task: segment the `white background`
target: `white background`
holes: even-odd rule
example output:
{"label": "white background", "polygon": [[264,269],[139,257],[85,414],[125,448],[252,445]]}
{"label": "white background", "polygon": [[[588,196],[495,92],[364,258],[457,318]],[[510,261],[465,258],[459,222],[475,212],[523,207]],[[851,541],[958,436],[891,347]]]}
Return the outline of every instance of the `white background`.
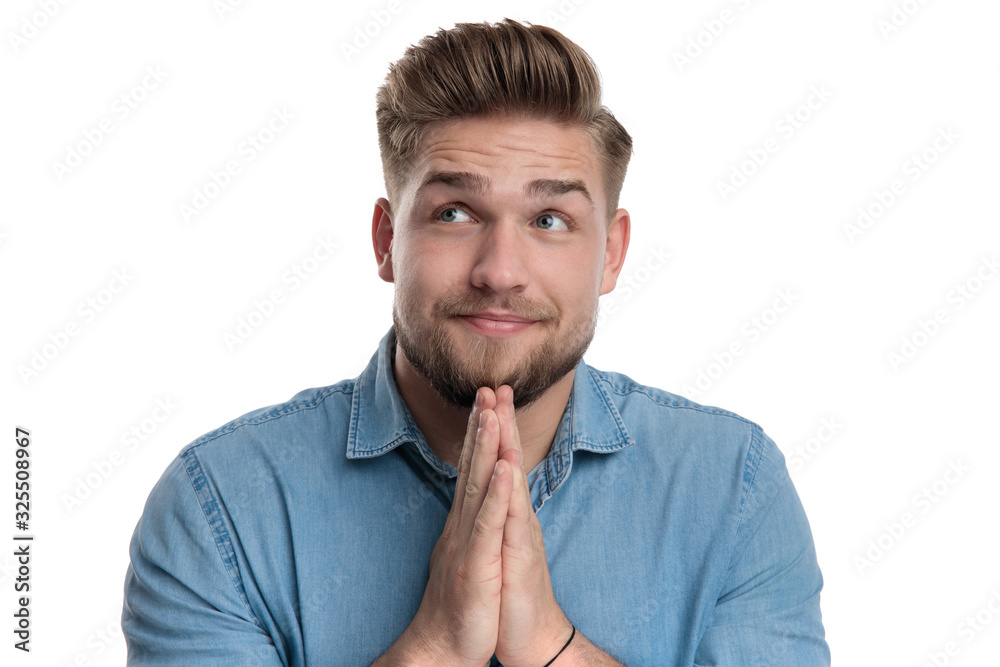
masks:
{"label": "white background", "polygon": [[[150,488],[184,444],[242,413],[360,373],[390,325],[392,286],[377,278],[370,234],[372,204],[384,194],[374,120],[374,91],[406,46],[442,26],[507,16],[555,26],[592,54],[606,82],[605,102],[635,138],[635,151],[621,201],[633,216],[632,240],[618,291],[602,299],[603,319],[586,361],[758,421],[782,448],[812,526],[825,581],[823,615],[834,660],[842,665],[995,664],[1000,651],[997,389],[1000,284],[986,262],[1000,253],[996,199],[1000,4],[983,0],[952,2],[751,0],[671,3],[659,8],[636,0],[492,3],[423,1],[335,3],[248,0],[234,7],[210,0],[151,3],[99,0],[64,4],[7,0],[0,15],[0,303],[2,339],[3,543],[13,545],[14,426],[32,430],[32,654],[12,649],[14,546],[0,548],[1,663],[123,665],[126,647],[118,629],[129,539]],[[276,288],[286,297],[244,342],[228,347],[224,339]],[[241,171],[189,220],[180,213],[231,159]],[[266,127],[276,108],[295,118],[249,161],[240,144]],[[319,237],[339,245],[326,262],[312,259]],[[314,269],[298,287],[282,278],[295,266]],[[860,206],[878,214],[854,232]],[[72,151],[82,154],[76,168],[62,169]],[[793,305],[771,311],[783,290]],[[111,131],[89,146],[103,119]],[[723,198],[719,183],[740,184]],[[134,427],[144,440],[122,439]],[[178,407],[156,412],[158,400]]]}

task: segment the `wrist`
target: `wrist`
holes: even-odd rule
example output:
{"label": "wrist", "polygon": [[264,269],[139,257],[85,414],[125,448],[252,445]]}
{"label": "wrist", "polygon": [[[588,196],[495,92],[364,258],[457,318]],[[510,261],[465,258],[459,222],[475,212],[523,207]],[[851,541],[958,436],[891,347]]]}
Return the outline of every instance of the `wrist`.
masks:
{"label": "wrist", "polygon": [[428,641],[410,625],[390,648],[372,667],[430,667],[443,664],[441,658]]}
{"label": "wrist", "polygon": [[576,663],[566,661],[566,657],[573,645],[580,638],[580,634],[568,619],[564,617],[558,626],[545,625],[543,629],[539,629],[532,637],[523,639],[521,649],[513,653],[507,651],[497,652],[497,656],[502,664],[506,667],[562,667]]}
{"label": "wrist", "polygon": [[[559,648],[552,655],[553,657],[545,663],[543,667],[547,667],[565,664],[573,664],[566,657],[575,638],[577,633],[575,625],[571,624],[571,629],[567,640],[560,644]],[[563,660],[563,662],[558,661]]]}
{"label": "wrist", "polygon": [[445,665],[461,667],[489,667],[492,658],[486,658],[481,662],[469,663],[468,658],[462,658],[450,650],[447,643],[439,636],[425,632],[411,624],[392,647],[398,651],[392,661],[386,664],[410,667],[441,667]]}
{"label": "wrist", "polygon": [[577,629],[576,634],[563,653],[552,663],[551,667],[569,667],[586,665],[592,667],[624,667],[619,661],[593,644]]}

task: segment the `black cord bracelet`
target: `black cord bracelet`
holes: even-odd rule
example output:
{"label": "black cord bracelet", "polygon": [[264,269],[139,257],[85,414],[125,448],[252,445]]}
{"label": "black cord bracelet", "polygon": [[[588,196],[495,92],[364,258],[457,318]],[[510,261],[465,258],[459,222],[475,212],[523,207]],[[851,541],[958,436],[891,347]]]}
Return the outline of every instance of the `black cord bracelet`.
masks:
{"label": "black cord bracelet", "polygon": [[570,643],[575,636],[575,626],[574,624],[572,633],[570,638],[559,652],[547,663],[542,667],[549,667],[555,660],[566,648]]}

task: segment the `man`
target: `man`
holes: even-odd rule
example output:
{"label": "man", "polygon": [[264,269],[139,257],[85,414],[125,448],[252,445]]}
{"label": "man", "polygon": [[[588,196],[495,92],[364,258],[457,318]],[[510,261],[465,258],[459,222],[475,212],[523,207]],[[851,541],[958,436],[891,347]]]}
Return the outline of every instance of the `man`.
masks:
{"label": "man", "polygon": [[586,53],[555,30],[508,21],[498,24],[464,24],[424,39],[393,66],[378,95],[378,130],[388,197],[376,202],[371,232],[380,277],[395,284],[393,325],[359,378],[297,394],[287,403],[248,413],[186,447],[153,489],[133,538],[123,620],[131,664],[378,665],[829,665],[818,603],[822,581],[806,519],[777,447],[753,422],[589,366],[581,359],[594,335],[599,296],[612,291],[628,250],[630,218],[617,202],[631,150],[631,137],[601,104],[599,79]]}

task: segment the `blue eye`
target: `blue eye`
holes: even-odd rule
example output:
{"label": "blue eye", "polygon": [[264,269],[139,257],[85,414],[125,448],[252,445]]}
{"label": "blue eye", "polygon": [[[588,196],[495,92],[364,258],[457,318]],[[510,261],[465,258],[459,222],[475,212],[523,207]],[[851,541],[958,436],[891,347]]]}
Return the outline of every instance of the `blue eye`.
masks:
{"label": "blue eye", "polygon": [[[455,207],[450,207],[444,209],[439,212],[437,217],[444,222],[450,222],[469,221],[472,219],[463,211]],[[460,219],[459,216],[465,216],[464,219]]]}
{"label": "blue eye", "polygon": [[568,224],[560,217],[550,213],[544,213],[536,218],[536,223],[539,227],[539,228],[548,230],[553,229],[555,225],[561,223],[563,229],[568,230]]}

